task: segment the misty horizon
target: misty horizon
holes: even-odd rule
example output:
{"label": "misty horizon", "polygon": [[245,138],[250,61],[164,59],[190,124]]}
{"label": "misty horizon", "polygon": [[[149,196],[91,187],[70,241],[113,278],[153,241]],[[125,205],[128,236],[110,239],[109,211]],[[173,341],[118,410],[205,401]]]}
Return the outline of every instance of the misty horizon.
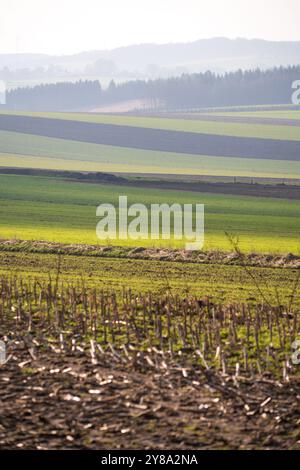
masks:
{"label": "misty horizon", "polygon": [[152,41],[146,42],[137,42],[125,44],[114,47],[103,48],[99,47],[84,49],[79,49],[73,52],[67,53],[62,53],[36,52],[32,51],[20,52],[0,52],[0,56],[11,55],[36,55],[52,57],[67,57],[79,55],[87,53],[98,52],[110,52],[130,48],[136,48],[142,46],[166,46],[189,45],[203,41],[212,41],[223,40],[233,42],[237,41],[254,42],[259,42],[279,44],[295,44],[300,43],[300,39],[287,39],[283,40],[277,39],[271,40],[261,37],[245,37],[213,36],[203,37],[197,39],[180,41],[178,40],[171,40],[167,42]]}
{"label": "misty horizon", "polygon": [[0,22],[0,54],[22,54],[73,55],[82,51],[100,50],[109,51],[119,48],[144,44],[154,44],[158,45],[184,43],[191,43],[200,39],[221,38],[233,39],[238,38],[252,39],[261,38],[266,41],[279,41],[292,42],[300,40],[298,22],[300,7],[298,0],[266,0],[262,3],[258,0],[229,0],[225,2],[218,0],[205,1],[187,0],[183,3],[179,0],[166,0],[162,3],[157,0],[148,1],[129,0],[125,3],[119,0],[111,0],[108,4],[100,1],[92,0],[73,2],[69,0],[44,0],[40,2],[33,0],[22,2],[18,0],[2,0]]}

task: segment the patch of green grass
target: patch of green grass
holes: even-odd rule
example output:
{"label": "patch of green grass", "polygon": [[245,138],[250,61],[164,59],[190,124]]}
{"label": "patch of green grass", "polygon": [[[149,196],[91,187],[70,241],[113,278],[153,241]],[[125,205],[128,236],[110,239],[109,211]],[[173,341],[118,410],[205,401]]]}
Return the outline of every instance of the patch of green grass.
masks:
{"label": "patch of green grass", "polygon": [[262,126],[258,124],[218,122],[211,122],[198,120],[184,119],[179,119],[152,117],[102,114],[51,112],[16,112],[8,112],[12,114],[27,116],[33,116],[78,121],[86,122],[112,124],[115,125],[162,129],[166,130],[181,131],[231,136],[257,138],[288,140],[300,141],[300,133],[299,128],[291,126],[267,125]]}
{"label": "patch of green grass", "polygon": [[[128,205],[135,203],[151,204],[174,203],[205,203],[205,249],[231,250],[231,247],[224,233],[228,232],[239,237],[241,248],[246,251],[281,253],[291,252],[300,253],[299,235],[300,231],[300,202],[276,199],[220,195],[126,187],[114,185],[92,184],[66,181],[62,179],[24,176],[0,175],[0,237],[34,240],[45,240],[72,243],[103,244],[96,236],[96,207],[103,203],[114,203],[117,207],[119,195],[128,195]],[[108,242],[115,245],[183,247],[183,242],[164,240],[153,241],[149,240],[135,241],[131,240],[113,240]]]}
{"label": "patch of green grass", "polygon": [[[207,295],[211,297],[213,302],[230,303],[239,302],[260,303],[264,300],[259,296],[256,286],[242,267],[236,266],[189,264],[182,262],[175,262],[140,260],[95,258],[84,256],[74,256],[68,255],[60,258],[60,280],[71,282],[80,282],[84,279],[85,284],[89,286],[100,285],[104,288],[115,289],[121,294],[123,287],[130,288],[135,292],[151,292],[159,294],[171,288],[172,294],[186,295],[188,292],[201,298]],[[20,276],[28,278],[48,279],[50,274],[55,280],[58,264],[58,256],[51,254],[16,253],[0,252],[0,273]],[[277,268],[250,268],[253,277],[257,279],[264,295],[272,305],[277,305],[278,301],[284,305],[288,305],[297,274],[297,270]],[[300,304],[299,291],[295,297],[295,303]]]}
{"label": "patch of green grass", "polygon": [[252,111],[248,111],[226,112],[217,112],[213,114],[220,116],[251,117],[265,118],[278,119],[294,119],[296,120],[300,119],[300,110],[273,110],[263,111],[256,110]]}

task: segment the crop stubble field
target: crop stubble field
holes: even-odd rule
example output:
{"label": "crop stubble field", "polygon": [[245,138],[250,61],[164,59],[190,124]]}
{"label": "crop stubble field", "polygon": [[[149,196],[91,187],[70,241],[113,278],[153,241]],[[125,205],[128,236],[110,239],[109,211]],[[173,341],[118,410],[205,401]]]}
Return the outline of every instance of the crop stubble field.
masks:
{"label": "crop stubble field", "polygon": [[[2,403],[0,441],[2,448],[73,449],[140,449],[299,449],[299,379],[297,367],[291,364],[290,347],[296,337],[299,325],[297,296],[294,291],[299,271],[265,270],[262,277],[270,275],[273,289],[281,282],[290,287],[289,299],[282,299],[286,306],[277,304],[277,299],[285,290],[264,290],[260,298],[254,286],[244,285],[248,274],[240,267],[216,270],[216,266],[192,266],[176,263],[92,259],[83,256],[69,257],[3,251],[1,255],[0,300],[0,324],[6,340],[10,360],[1,370],[0,378],[6,385],[0,389]],[[238,278],[244,291],[255,296],[244,301],[238,294],[238,303],[222,301],[216,295],[221,282],[228,295],[228,283],[236,293]],[[212,280],[213,274],[217,277],[214,295],[201,297],[198,284],[206,291],[203,276]],[[183,270],[187,279],[185,287],[181,285]],[[157,272],[164,272],[166,277],[157,278]],[[127,288],[121,279],[124,272]],[[259,269],[252,275],[260,277]]]}

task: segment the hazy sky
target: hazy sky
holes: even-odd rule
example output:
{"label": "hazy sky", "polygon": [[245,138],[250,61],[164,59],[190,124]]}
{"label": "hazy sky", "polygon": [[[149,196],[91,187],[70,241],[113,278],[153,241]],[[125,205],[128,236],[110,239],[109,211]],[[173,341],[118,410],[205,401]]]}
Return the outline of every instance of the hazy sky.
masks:
{"label": "hazy sky", "polygon": [[109,49],[124,45],[152,42],[158,43],[187,41],[218,36],[256,38],[276,40],[300,40],[300,0],[294,0],[89,0],[0,0],[0,53],[33,52],[65,54],[94,49]]}

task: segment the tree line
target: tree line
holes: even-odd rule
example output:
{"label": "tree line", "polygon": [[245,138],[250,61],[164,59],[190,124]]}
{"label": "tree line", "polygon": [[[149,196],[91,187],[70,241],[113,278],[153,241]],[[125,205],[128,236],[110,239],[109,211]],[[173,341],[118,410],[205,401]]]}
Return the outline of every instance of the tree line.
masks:
{"label": "tree line", "polygon": [[17,109],[40,110],[73,110],[99,106],[124,101],[140,99],[147,100],[153,108],[176,109],[188,109],[206,107],[237,106],[272,104],[286,104],[291,102],[292,86],[293,81],[300,79],[300,66],[291,66],[263,70],[259,69],[244,71],[240,70],[219,75],[208,71],[204,73],[184,74],[178,77],[150,80],[134,80],[117,84],[113,80],[107,88],[103,89],[97,80],[91,80],[38,85],[33,87],[18,88],[9,90],[6,97],[7,107]]}

